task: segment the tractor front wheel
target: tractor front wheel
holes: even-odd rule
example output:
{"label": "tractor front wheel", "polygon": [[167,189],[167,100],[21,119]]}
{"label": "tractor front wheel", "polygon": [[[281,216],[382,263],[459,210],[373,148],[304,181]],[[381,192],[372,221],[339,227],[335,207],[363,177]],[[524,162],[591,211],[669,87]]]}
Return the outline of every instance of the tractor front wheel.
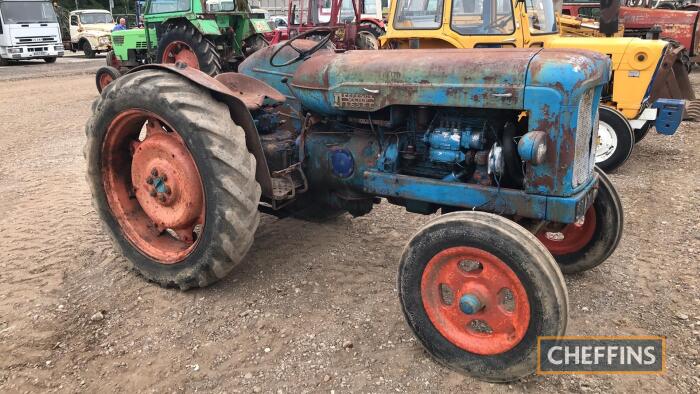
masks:
{"label": "tractor front wheel", "polygon": [[206,286],[220,279],[240,263],[250,247],[259,221],[258,206],[261,190],[255,179],[255,158],[247,151],[244,131],[231,120],[228,107],[213,98],[208,91],[175,74],[159,70],[145,70],[126,75],[110,84],[93,105],[93,114],[86,128],[87,139],[85,154],[88,165],[88,181],[92,191],[93,203],[115,245],[143,276],[164,286],[176,286],[182,289]]}
{"label": "tractor front wheel", "polygon": [[398,280],[399,295],[404,315],[413,332],[431,355],[446,366],[480,379],[495,382],[511,381],[533,373],[536,366],[538,336],[559,336],[565,333],[568,314],[568,297],[564,279],[553,257],[534,236],[516,223],[494,214],[470,211],[452,213],[441,216],[422,227],[406,246],[401,259]]}
{"label": "tractor front wheel", "polygon": [[121,76],[121,73],[116,68],[109,66],[103,66],[97,70],[96,75],[96,86],[99,93],[101,93],[106,87],[108,85]]}
{"label": "tractor front wheel", "polygon": [[594,202],[579,222],[570,224],[557,231],[543,229],[536,236],[552,254],[558,263],[562,272],[568,274],[579,273],[593,268],[604,262],[616,249],[622,236],[623,228],[623,210],[621,200],[609,178],[600,169],[596,169],[599,180],[598,193]]}
{"label": "tractor front wheel", "polygon": [[162,36],[158,43],[158,59],[163,63],[171,63],[182,62],[186,64],[190,67],[198,69],[211,76],[218,74],[222,71],[221,60],[214,44],[206,38],[196,29],[190,25],[176,25],[167,30]]}
{"label": "tractor front wheel", "polygon": [[606,172],[611,172],[620,167],[630,156],[634,146],[635,137],[632,129],[626,118],[618,111],[612,108],[605,106],[599,106],[599,118],[598,141],[596,149],[595,158],[596,165]]}

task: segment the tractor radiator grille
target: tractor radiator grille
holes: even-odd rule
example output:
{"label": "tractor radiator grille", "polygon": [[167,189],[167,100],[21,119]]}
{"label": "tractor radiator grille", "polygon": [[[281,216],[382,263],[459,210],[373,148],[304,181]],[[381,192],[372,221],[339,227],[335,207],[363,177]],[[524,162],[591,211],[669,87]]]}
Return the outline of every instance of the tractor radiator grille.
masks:
{"label": "tractor radiator grille", "polygon": [[113,36],[112,39],[114,45],[119,46],[123,45],[125,40],[124,36]]}
{"label": "tractor radiator grille", "polygon": [[138,49],[145,49],[147,48],[147,44],[146,41],[138,41],[137,43],[136,41],[135,48]]}
{"label": "tractor radiator grille", "polygon": [[583,96],[579,104],[576,131],[576,136],[573,173],[572,182],[572,187],[577,187],[589,179],[594,167],[595,155],[595,148],[596,144],[594,142],[597,137],[597,129],[598,117],[596,112],[595,120],[592,114],[594,107],[594,89],[589,89]]}

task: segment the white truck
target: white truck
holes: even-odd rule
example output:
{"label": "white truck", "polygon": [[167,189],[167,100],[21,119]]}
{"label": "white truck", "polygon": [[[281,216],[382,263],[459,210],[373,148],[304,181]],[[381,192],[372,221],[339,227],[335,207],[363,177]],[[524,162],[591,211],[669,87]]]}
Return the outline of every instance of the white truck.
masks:
{"label": "white truck", "polygon": [[46,0],[0,0],[0,65],[6,65],[11,61],[38,59],[42,59],[49,63],[55,62],[56,58],[64,55],[64,47],[61,41],[61,35],[58,21],[52,3]]}
{"label": "white truck", "polygon": [[94,9],[88,9],[86,10],[78,10],[70,12],[69,19],[70,41],[64,41],[64,45],[73,52],[79,51],[83,51],[86,57],[91,58],[95,57],[95,53],[106,52],[112,50],[111,32],[115,25],[112,14],[108,10]]}

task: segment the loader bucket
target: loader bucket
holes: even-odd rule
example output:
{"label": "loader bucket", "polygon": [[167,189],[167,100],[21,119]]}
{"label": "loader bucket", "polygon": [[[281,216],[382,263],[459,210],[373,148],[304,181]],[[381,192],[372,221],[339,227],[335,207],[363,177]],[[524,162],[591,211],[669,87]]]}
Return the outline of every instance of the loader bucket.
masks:
{"label": "loader bucket", "polygon": [[685,48],[681,46],[671,44],[665,52],[660,64],[658,72],[652,83],[649,100],[652,103],[661,98],[674,99],[680,99],[688,101],[684,118],[686,120],[700,118],[700,101],[696,100],[695,94],[692,88],[686,66],[682,60],[682,53]]}

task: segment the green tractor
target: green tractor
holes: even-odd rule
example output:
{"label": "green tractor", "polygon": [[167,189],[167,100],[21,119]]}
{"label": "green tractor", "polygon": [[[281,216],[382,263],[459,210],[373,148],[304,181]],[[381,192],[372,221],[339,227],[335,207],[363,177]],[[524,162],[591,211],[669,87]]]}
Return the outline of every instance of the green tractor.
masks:
{"label": "green tractor", "polygon": [[[140,65],[152,63],[171,63],[182,62],[213,76],[224,71],[235,70],[239,62],[252,53],[268,45],[263,34],[272,31],[263,13],[253,13],[246,0],[209,0],[205,1],[189,0],[146,0],[145,4],[137,1],[136,8],[139,28],[112,32],[113,50],[107,57],[107,65],[97,70],[96,79],[97,90],[101,92],[104,87],[130,69]],[[143,7],[143,17],[140,12]]]}

